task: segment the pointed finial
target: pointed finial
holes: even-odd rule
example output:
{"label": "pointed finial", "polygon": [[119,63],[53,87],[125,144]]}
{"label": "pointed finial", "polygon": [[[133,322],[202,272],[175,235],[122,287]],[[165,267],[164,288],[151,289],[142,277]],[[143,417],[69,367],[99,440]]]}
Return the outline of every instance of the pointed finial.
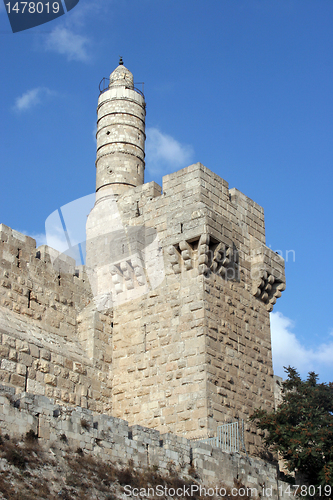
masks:
{"label": "pointed finial", "polygon": [[119,65],[123,65],[124,64],[123,61],[122,56],[119,56]]}

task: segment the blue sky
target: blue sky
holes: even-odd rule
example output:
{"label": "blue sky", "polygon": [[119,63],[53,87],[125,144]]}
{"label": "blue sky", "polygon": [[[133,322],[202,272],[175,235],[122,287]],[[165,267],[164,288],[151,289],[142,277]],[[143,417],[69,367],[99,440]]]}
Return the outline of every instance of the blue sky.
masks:
{"label": "blue sky", "polygon": [[272,318],[273,352],[275,372],[283,376],[282,366],[290,364],[298,368],[304,377],[309,369],[318,372],[322,381],[333,381],[332,257],[333,161],[332,133],[333,129],[333,4],[332,0],[191,0],[80,0],[80,4],[67,14],[47,24],[13,35],[4,8],[0,4],[1,110],[1,222],[13,228],[37,237],[41,243],[46,218],[59,207],[92,192],[95,184],[95,123],[99,81],[116,68],[120,54],[138,82],[145,82],[144,89],[147,105],[147,150],[146,181],[154,180],[161,184],[161,176],[199,161],[265,208],[267,245],[288,257],[286,264],[287,289],[277,303]]}

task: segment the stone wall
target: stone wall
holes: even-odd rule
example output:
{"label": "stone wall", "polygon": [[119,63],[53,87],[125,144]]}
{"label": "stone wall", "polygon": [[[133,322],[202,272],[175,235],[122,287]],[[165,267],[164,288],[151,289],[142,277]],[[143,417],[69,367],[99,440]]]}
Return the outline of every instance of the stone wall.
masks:
{"label": "stone wall", "polygon": [[[91,301],[92,295],[83,269],[76,269],[74,260],[66,256],[60,256],[46,246],[36,248],[36,241],[1,224],[0,231],[0,380],[20,392],[26,390],[35,394],[45,395],[63,403],[88,407],[95,411],[111,411],[111,388],[110,359],[112,331],[112,312],[99,313],[93,310]],[[55,258],[52,265],[51,256]]]}
{"label": "stone wall", "polygon": [[79,277],[79,271],[75,269],[75,261],[69,257],[50,249],[46,246],[42,246],[36,249],[36,240],[0,224],[0,248],[1,286],[0,290],[1,298],[1,306],[20,314],[25,318],[45,324],[62,337],[73,336],[76,328],[76,318],[77,312],[83,309],[89,302],[91,298],[91,293],[82,271],[83,276]]}
{"label": "stone wall", "polygon": [[161,434],[157,431],[137,425],[131,426],[126,421],[107,415],[95,415],[91,411],[81,408],[74,409],[69,407],[55,405],[53,401],[45,397],[24,393],[14,395],[14,391],[3,386],[0,389],[0,425],[2,434],[8,434],[12,437],[21,438],[31,430],[35,432],[42,447],[49,448],[53,443],[63,441],[75,452],[79,447],[85,453],[89,453],[98,457],[102,460],[126,464],[130,459],[133,466],[148,467],[156,466],[162,473],[167,474],[171,467],[186,473],[190,466],[194,467],[204,488],[215,487],[222,484],[231,488],[235,486],[235,479],[251,490],[248,496],[257,497],[284,498],[282,494],[288,485],[278,480],[276,466],[257,458],[249,458],[242,454],[225,452],[218,448],[214,448],[207,444],[170,434]]}

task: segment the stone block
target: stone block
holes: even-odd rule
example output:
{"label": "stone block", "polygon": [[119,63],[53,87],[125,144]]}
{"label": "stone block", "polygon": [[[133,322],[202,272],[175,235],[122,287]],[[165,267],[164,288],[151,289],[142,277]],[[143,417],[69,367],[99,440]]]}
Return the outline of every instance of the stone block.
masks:
{"label": "stone block", "polygon": [[86,373],[86,369],[82,364],[78,362],[74,362],[73,365],[73,371],[78,373],[81,374],[85,375]]}
{"label": "stone block", "polygon": [[4,345],[0,345],[0,357],[3,358],[8,358],[9,354],[9,347]]}
{"label": "stone block", "polygon": [[17,351],[14,349],[10,349],[8,357],[9,360],[13,361],[17,361]]}
{"label": "stone block", "polygon": [[21,352],[24,353],[30,354],[30,350],[29,345],[28,343],[20,340],[16,340],[16,349]]}
{"label": "stone block", "polygon": [[16,366],[17,372],[17,374],[24,376],[26,375],[27,371],[27,367],[24,365],[19,363],[18,362]]}
{"label": "stone block", "polygon": [[79,373],[69,372],[69,379],[75,384],[79,383],[80,377]]}
{"label": "stone block", "polygon": [[40,352],[40,357],[45,360],[48,361],[52,360],[51,359],[51,355],[50,351],[45,349],[41,349]]}
{"label": "stone block", "polygon": [[51,359],[52,363],[53,363],[60,366],[64,366],[64,357],[60,355],[51,353]]}
{"label": "stone block", "polygon": [[38,367],[38,370],[43,373],[49,373],[50,371],[50,363],[44,360],[41,360]]}
{"label": "stone block", "polygon": [[33,362],[33,359],[31,355],[23,352],[19,352],[18,355],[18,362],[28,367],[31,367]]}
{"label": "stone block", "polygon": [[70,370],[74,369],[73,368],[73,361],[67,358],[65,358],[64,361],[64,367]]}
{"label": "stone block", "polygon": [[0,368],[0,381],[4,383],[9,383],[10,377],[10,372],[9,372],[6,370],[1,370]]}
{"label": "stone block", "polygon": [[44,380],[45,384],[51,385],[53,386],[57,386],[57,380],[56,376],[49,373],[46,373],[44,377]]}
{"label": "stone block", "polygon": [[2,344],[6,346],[8,346],[14,349],[16,348],[16,344],[15,339],[10,336],[6,334],[3,334],[2,337]]}
{"label": "stone block", "polygon": [[16,371],[16,367],[17,363],[6,359],[2,359],[1,362],[1,370],[7,371],[8,372],[15,373]]}
{"label": "stone block", "polygon": [[45,393],[45,386],[39,382],[31,379],[28,379],[27,382],[27,391],[32,393],[33,394],[37,394],[44,395]]}
{"label": "stone block", "polygon": [[11,374],[10,379],[10,383],[16,387],[23,389],[25,388],[25,377],[17,374],[15,373],[16,374]]}
{"label": "stone block", "polygon": [[35,358],[39,358],[40,352],[39,348],[37,346],[33,344],[29,344],[30,355]]}

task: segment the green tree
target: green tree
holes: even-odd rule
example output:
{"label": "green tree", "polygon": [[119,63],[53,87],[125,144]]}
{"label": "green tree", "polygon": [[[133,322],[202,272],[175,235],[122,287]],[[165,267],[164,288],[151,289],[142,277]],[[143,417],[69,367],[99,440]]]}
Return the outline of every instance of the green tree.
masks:
{"label": "green tree", "polygon": [[309,372],[307,380],[303,381],[296,370],[292,367],[284,368],[289,377],[283,382],[282,393],[282,401],[276,411],[270,412],[259,409],[249,418],[256,423],[257,427],[268,432],[264,438],[267,448],[279,453],[286,463],[287,467],[290,472],[296,471],[305,475],[308,483],[316,486],[333,485],[333,384],[318,383],[318,375],[313,372]]}

